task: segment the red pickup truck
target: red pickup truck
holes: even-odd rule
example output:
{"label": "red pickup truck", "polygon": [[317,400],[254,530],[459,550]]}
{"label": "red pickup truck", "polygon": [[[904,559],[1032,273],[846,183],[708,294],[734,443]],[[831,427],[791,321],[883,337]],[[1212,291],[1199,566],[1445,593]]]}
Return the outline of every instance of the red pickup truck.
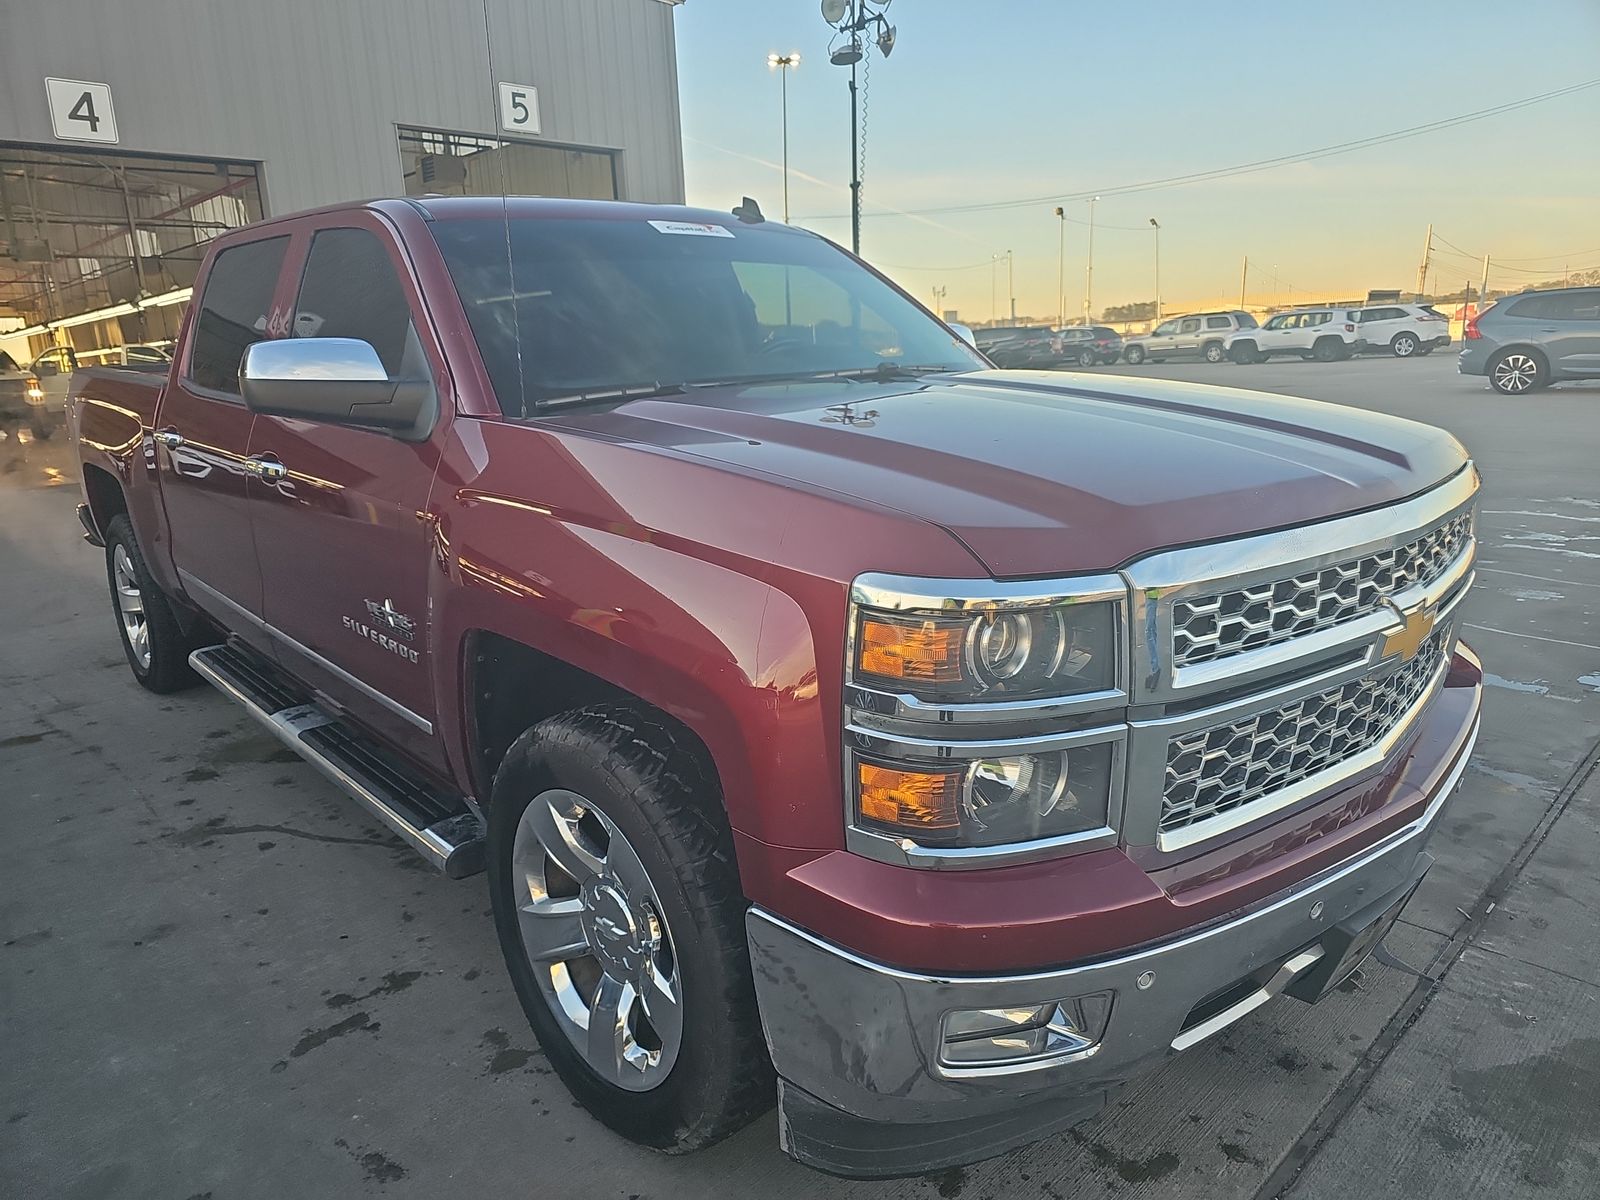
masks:
{"label": "red pickup truck", "polygon": [[89,541],[104,546],[117,629],[136,679],[157,693],[207,679],[453,878],[485,869],[509,977],[552,1064],[596,1117],[638,1142],[680,1152],[723,1138],[777,1100],[782,1147],[803,1162],[844,1175],[887,1177],[973,1161],[1062,1129],[1101,1107],[1120,1085],[1282,993],[1316,1001],[1348,976],[1383,935],[1431,862],[1424,846],[1466,765],[1480,719],[1481,669],[1456,637],[1474,560],[1475,467],[1449,435],[1400,419],[1263,394],[1134,378],[993,370],[963,339],[870,267],[818,236],[760,218],[663,207],[518,198],[389,200],[295,215],[222,235],[207,254],[167,381],[101,368],[78,373],[71,403]]}

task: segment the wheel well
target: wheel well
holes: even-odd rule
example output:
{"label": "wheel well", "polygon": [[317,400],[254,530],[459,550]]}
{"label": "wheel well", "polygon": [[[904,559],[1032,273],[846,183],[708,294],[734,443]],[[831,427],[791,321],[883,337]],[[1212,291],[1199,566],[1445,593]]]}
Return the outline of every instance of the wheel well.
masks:
{"label": "wheel well", "polygon": [[119,481],[109,472],[102,468],[86,463],[83,468],[86,497],[97,529],[103,537],[108,525],[113,518],[128,512],[126,498]]}
{"label": "wheel well", "polygon": [[1489,360],[1491,364],[1498,361],[1510,353],[1522,353],[1532,357],[1538,361],[1542,369],[1549,371],[1549,359],[1537,346],[1529,344],[1510,344],[1502,347],[1496,351]]}
{"label": "wheel well", "polygon": [[556,714],[599,702],[620,702],[649,711],[655,718],[676,728],[685,740],[702,754],[708,770],[717,775],[714,760],[698,735],[676,718],[634,694],[552,656],[490,631],[476,631],[469,636],[465,657],[465,689],[472,746],[473,785],[481,803],[487,803],[497,769],[509,746],[529,727]]}

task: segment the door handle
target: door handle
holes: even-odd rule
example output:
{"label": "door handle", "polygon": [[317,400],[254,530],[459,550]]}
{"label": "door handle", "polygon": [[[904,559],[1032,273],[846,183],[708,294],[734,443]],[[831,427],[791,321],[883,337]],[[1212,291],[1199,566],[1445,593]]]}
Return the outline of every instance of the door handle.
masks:
{"label": "door handle", "polygon": [[276,459],[262,456],[251,456],[244,461],[248,472],[267,482],[278,482],[287,478],[289,473],[288,468]]}
{"label": "door handle", "polygon": [[170,428],[159,430],[154,436],[156,441],[169,450],[176,450],[183,446],[184,438],[177,430]]}

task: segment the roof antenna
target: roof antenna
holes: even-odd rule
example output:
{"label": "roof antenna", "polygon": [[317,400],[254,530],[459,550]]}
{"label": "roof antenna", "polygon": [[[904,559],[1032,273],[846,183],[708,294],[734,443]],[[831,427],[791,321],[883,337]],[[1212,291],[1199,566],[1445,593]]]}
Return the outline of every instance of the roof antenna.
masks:
{"label": "roof antenna", "polygon": [[748,196],[744,196],[740,205],[730,211],[743,223],[750,224],[759,224],[764,222],[765,218],[755,200]]}

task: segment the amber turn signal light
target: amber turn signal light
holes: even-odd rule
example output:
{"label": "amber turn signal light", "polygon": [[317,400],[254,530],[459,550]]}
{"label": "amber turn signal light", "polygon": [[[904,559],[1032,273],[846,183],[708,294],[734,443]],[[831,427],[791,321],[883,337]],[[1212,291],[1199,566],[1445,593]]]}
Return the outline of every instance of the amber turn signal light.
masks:
{"label": "amber turn signal light", "polygon": [[860,815],[879,824],[920,831],[956,829],[960,823],[958,808],[962,776],[960,772],[922,772],[896,769],[863,762],[857,762],[858,804]]}
{"label": "amber turn signal light", "polygon": [[884,678],[924,683],[957,683],[963,679],[962,656],[963,626],[924,620],[910,621],[868,617],[862,621],[858,643],[858,670],[864,673]]}

